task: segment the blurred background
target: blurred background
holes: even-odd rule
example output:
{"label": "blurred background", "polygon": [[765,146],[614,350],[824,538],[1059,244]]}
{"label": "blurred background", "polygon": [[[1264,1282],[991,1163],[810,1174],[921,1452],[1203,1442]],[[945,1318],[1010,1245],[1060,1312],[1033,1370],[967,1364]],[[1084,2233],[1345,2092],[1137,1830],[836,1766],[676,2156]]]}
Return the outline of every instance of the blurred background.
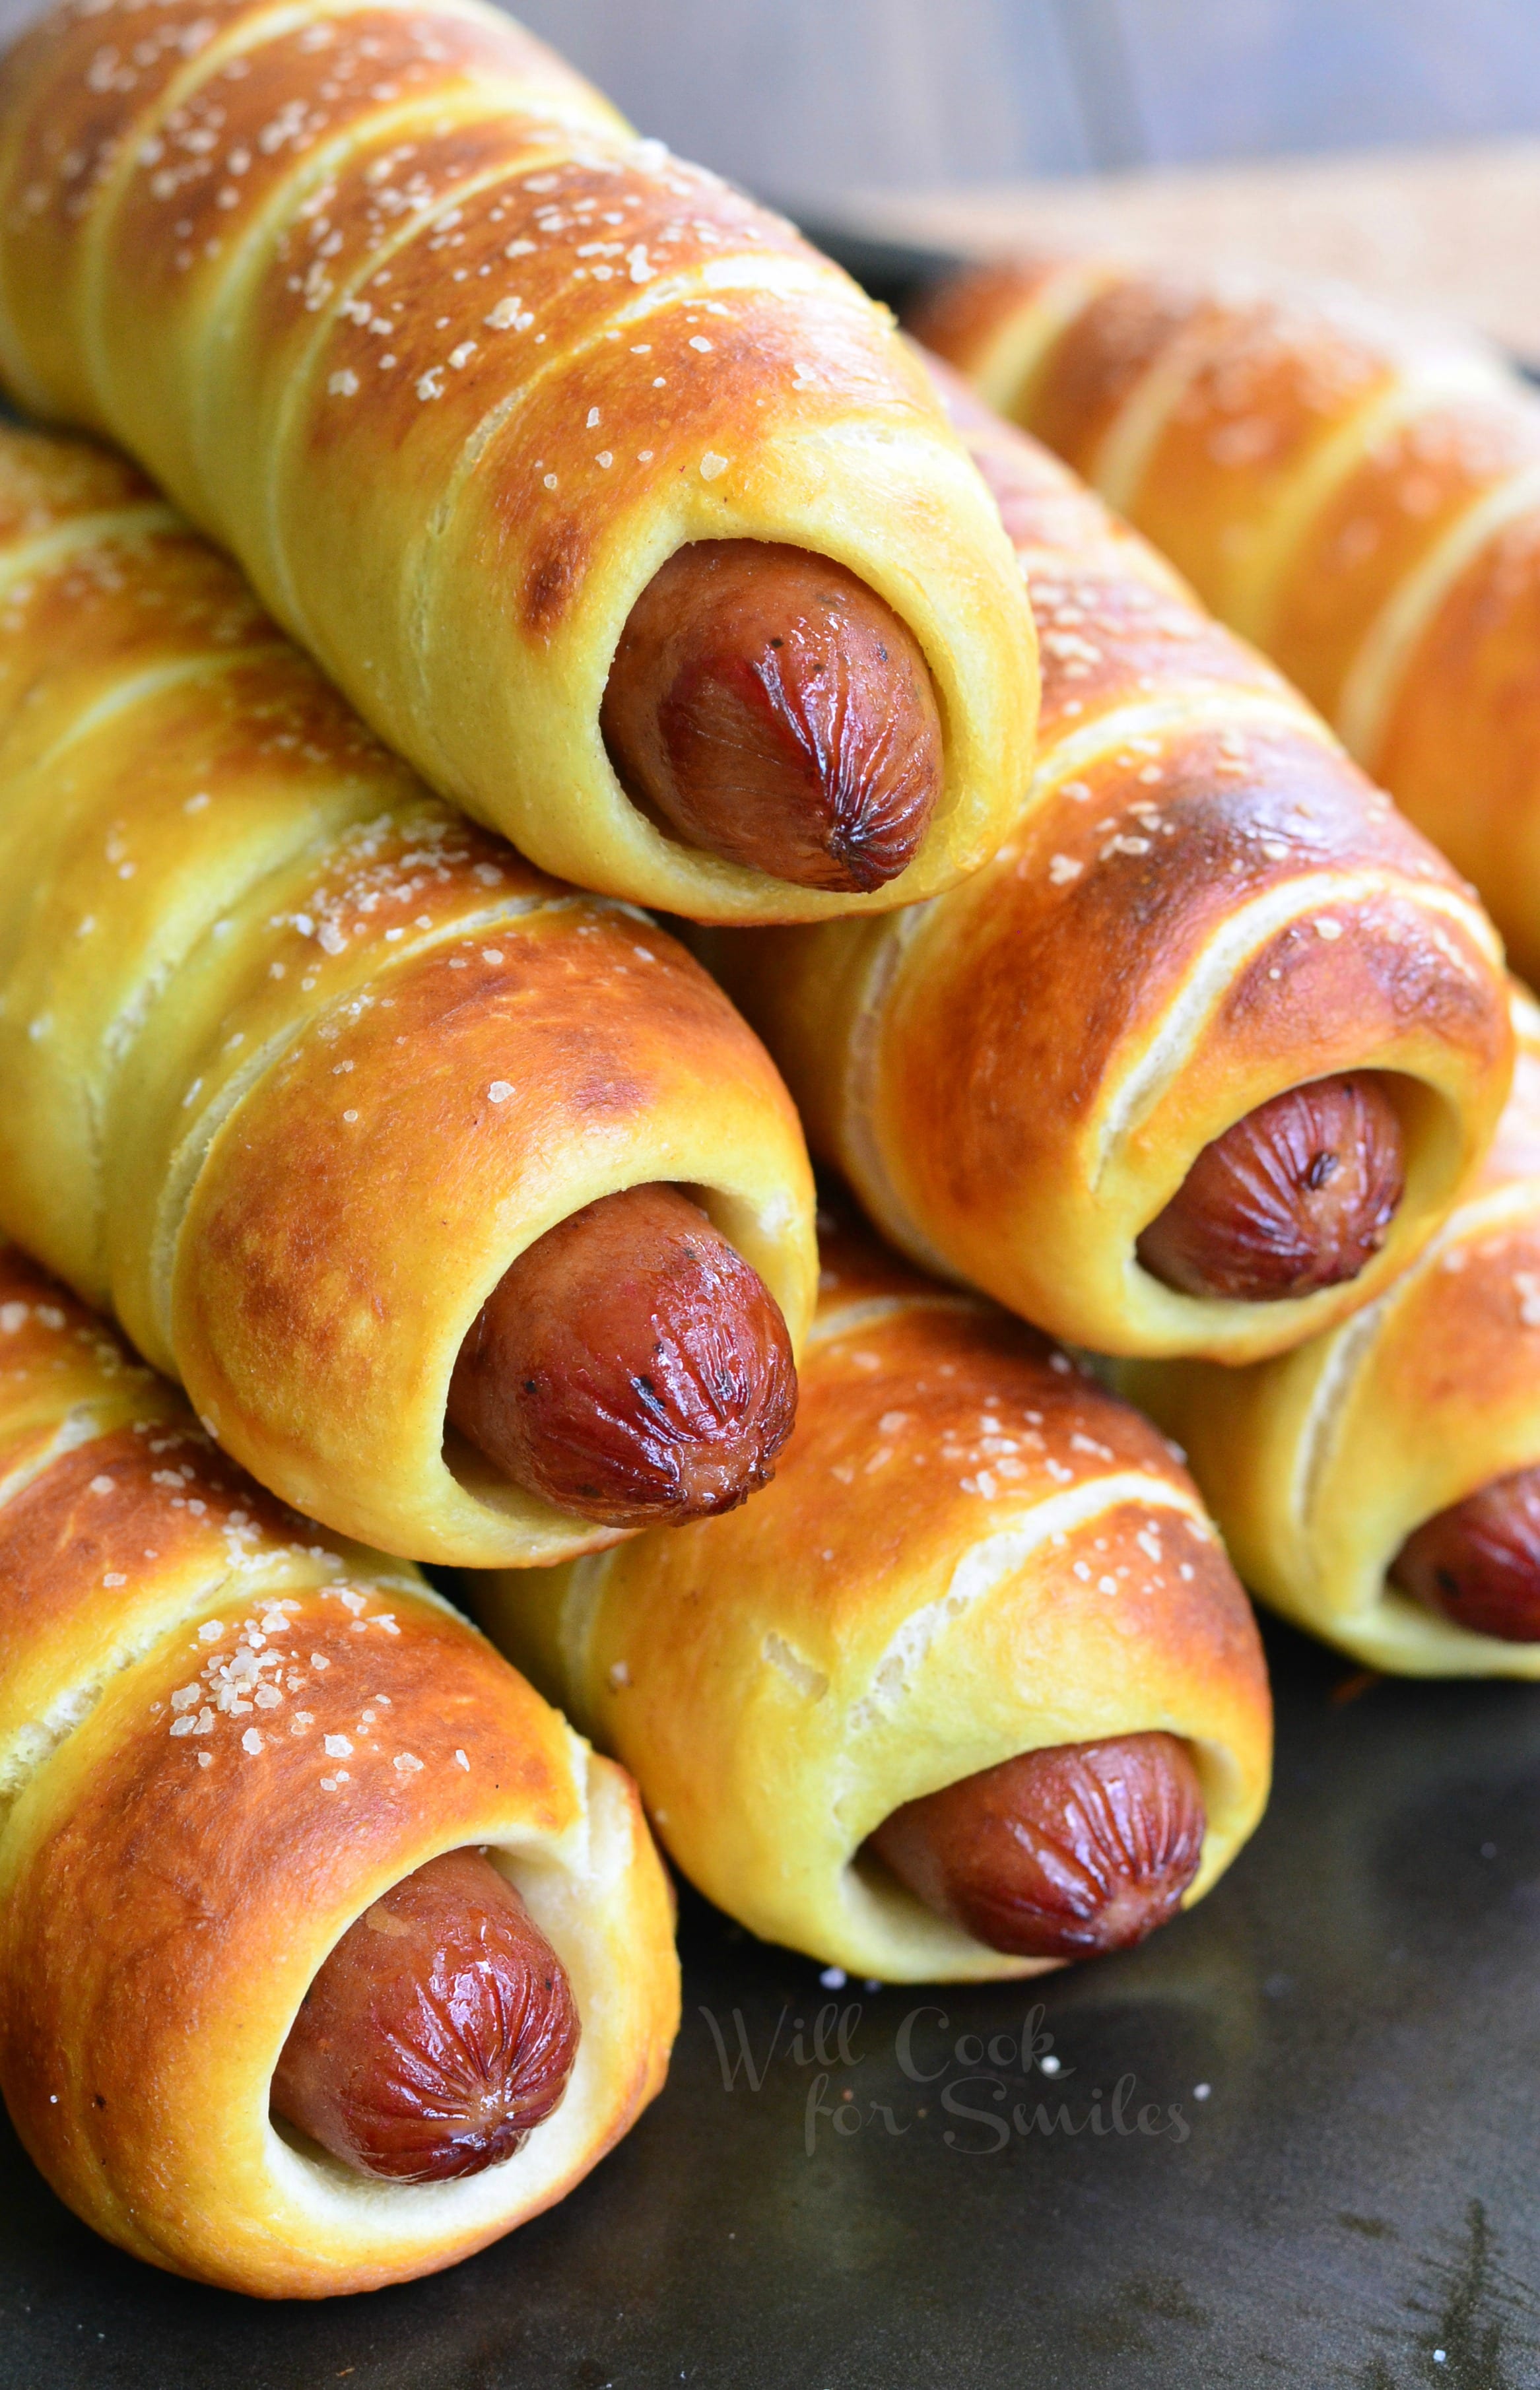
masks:
{"label": "blurred background", "polygon": [[596,78],[645,130],[754,187],[801,201],[855,186],[913,189],[1281,153],[1457,141],[1540,129],[1540,6],[1535,0],[527,0],[515,11]]}
{"label": "blurred background", "polygon": [[641,128],[780,203],[813,227],[982,255],[1044,235],[1094,239],[1210,263],[1255,263],[1358,281],[1397,302],[1476,321],[1521,356],[1540,362],[1540,0],[521,0],[515,11],[601,84]]}

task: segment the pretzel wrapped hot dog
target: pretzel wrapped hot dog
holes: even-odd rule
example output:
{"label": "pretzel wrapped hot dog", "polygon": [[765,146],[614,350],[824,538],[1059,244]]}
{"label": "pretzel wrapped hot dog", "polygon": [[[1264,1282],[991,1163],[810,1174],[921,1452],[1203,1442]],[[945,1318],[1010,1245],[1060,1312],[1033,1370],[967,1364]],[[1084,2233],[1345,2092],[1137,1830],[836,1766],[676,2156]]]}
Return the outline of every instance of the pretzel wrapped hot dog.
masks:
{"label": "pretzel wrapped hot dog", "polygon": [[1527,994],[1514,992],[1520,1065],[1497,1138],[1473,1186],[1413,1269],[1359,1317],[1295,1353],[1238,1372],[1190,1362],[1134,1365],[1127,1388],[1182,1443],[1246,1583],[1286,1615],[1374,1667],[1411,1675],[1540,1677],[1540,1015]]}
{"label": "pretzel wrapped hot dog", "polygon": [[1222,619],[1260,643],[1335,726],[1352,752],[1479,889],[1522,973],[1540,974],[1540,710],[1533,664],[1540,613],[1540,404],[1520,379],[1473,340],[1397,318],[1354,294],[1236,277],[1202,279],[1099,256],[1054,256],[974,273],[940,290],[917,318],[917,330],[968,374],[985,399],[1054,446],[1170,556]]}
{"label": "pretzel wrapped hot dog", "polygon": [[1111,1353],[1197,1352],[1234,1362],[1287,1348],[1358,1307],[1407,1266],[1490,1139],[1508,1081],[1512,1051],[1496,937],[1470,893],[1349,762],[1315,715],[1256,656],[1201,613],[1167,567],[1039,447],[987,414],[949,377],[944,387],[1016,544],[1042,627],[1046,690],[1034,803],[993,862],[958,891],[880,921],[703,934],[699,946],[782,1063],[815,1145],[840,1164],[881,1227],[917,1260],[976,1284],[1056,1333]]}
{"label": "pretzel wrapped hot dog", "polygon": [[762,1049],[696,963],[628,909],[556,884],[426,795],[263,618],[234,574],[115,461],[82,446],[5,430],[0,459],[0,1225],[93,1302],[114,1309],[143,1354],[184,1381],[201,1417],[261,1481],[334,1527],[411,1555],[474,1564],[558,1559],[637,1524],[738,1499],[772,1468],[795,1400],[790,1352],[810,1313],[815,1266],[811,1180],[791,1105]]}
{"label": "pretzel wrapped hot dog", "polygon": [[985,495],[883,313],[779,219],[630,133],[607,103],[505,17],[470,0],[66,0],[10,54],[0,85],[0,366],[31,411],[111,433],[242,563],[265,601],[400,753],[541,865],[592,887],[702,919],[801,919],[901,903],[954,882],[998,843],[1028,776],[1034,699],[1032,625]]}
{"label": "pretzel wrapped hot dog", "polygon": [[661,1840],[693,1882],[754,1931],[859,1973],[901,1981],[999,1979],[1134,1940],[1211,1885],[1252,1830],[1267,1793],[1271,1710],[1254,1621],[1188,1479],[1149,1424],[1079,1372],[1043,1339],[984,1304],[919,1279],[857,1239],[832,1233],[824,1242],[824,1294],[804,1366],[800,1420],[773,1488],[738,1515],[638,1540],[559,1570],[514,1572],[469,1581],[472,1598],[494,1636],[635,1770]]}
{"label": "pretzel wrapped hot dog", "polygon": [[11,1248],[0,1248],[0,2086],[23,2142],[61,2197],[109,2240],[166,2269],[265,2296],[316,2296],[407,2279],[452,2263],[553,2204],[588,2172],[661,2087],[679,2008],[669,1892],[631,1784],[585,1745],[410,1568],[333,1540],[266,1497],[208,1443],[173,1391]]}

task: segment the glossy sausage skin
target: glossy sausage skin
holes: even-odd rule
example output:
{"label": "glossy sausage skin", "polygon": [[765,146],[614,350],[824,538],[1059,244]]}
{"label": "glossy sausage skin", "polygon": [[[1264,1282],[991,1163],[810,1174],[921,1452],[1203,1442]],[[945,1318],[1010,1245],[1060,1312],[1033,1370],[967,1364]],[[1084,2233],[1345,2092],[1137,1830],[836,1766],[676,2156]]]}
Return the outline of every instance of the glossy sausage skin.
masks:
{"label": "glossy sausage skin", "polygon": [[512,1887],[483,1855],[463,1848],[434,1859],[394,1886],[349,1928],[318,1972],[294,2022],[274,2075],[272,2110],[356,2171],[403,2183],[474,2175],[509,2156],[563,2097],[577,2052],[581,2028],[567,1975]]}
{"label": "glossy sausage skin", "polygon": [[795,1418],[796,1375],[784,1318],[764,1282],[691,1202],[674,1189],[652,1184],[601,1198],[548,1232],[511,1266],[468,1332],[456,1365],[448,1406],[450,1420],[513,1481],[568,1512],[616,1528],[672,1523],[732,1509],[768,1480]]}
{"label": "glossy sausage skin", "polygon": [[943,781],[943,741],[938,707],[922,651],[907,628],[879,597],[841,565],[798,548],[748,540],[702,541],[675,551],[636,601],[618,645],[601,710],[601,726],[613,766],[628,794],[691,844],[798,886],[857,893],[895,879],[918,852]]}
{"label": "glossy sausage skin", "polygon": [[1018,1956],[1071,1960],[1131,1947],[1174,1914],[1200,1863],[1207,1818],[1196,1770],[1184,1743],[1167,1733],[1149,1732],[1117,1740],[1054,1747],[1021,1755],[900,1807],[875,1831],[867,1846],[928,1907],[995,1950]]}
{"label": "glossy sausage skin", "polygon": [[1150,1274],[1179,1291],[1212,1299],[1263,1303],[1298,1297],[1354,1279],[1381,1246],[1405,1189],[1402,1125],[1390,1099],[1371,1075],[1325,1078],[1288,1091],[1255,1109],[1201,1151],[1175,1197],[1137,1240],[1138,1260]]}
{"label": "glossy sausage skin", "polygon": [[1426,1522],[1407,1538],[1390,1572],[1392,1582],[1428,1608],[1477,1633],[1517,1642],[1540,1641],[1540,1467],[1499,1478]]}

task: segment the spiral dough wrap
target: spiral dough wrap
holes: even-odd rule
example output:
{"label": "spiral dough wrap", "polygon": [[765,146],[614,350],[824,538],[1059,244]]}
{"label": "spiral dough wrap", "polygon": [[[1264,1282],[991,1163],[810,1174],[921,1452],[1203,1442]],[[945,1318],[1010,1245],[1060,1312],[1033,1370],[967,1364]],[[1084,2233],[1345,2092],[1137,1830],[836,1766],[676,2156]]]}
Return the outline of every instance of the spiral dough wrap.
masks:
{"label": "spiral dough wrap", "polygon": [[882,920],[699,934],[697,946],[770,1044],[817,1149],[839,1164],[881,1229],[923,1266],[970,1281],[1053,1332],[1107,1353],[1203,1355],[1234,1363],[1287,1349],[1367,1303],[1416,1255],[1490,1140],[1509,1079],[1512,1050],[1497,939],[1469,892],[1351,764],[1315,715],[1251,651],[1202,614],[1168,568],[1036,444],[992,417],[949,375],[942,384],[1014,540],[1041,625],[1045,699],[1034,793],[1007,845],[963,888]]}
{"label": "spiral dough wrap", "polygon": [[1540,631],[1540,405],[1532,388],[1474,339],[1401,318],[1355,293],[1249,276],[1198,277],[1100,255],[1047,254],[969,274],[941,289],[916,317],[916,330],[967,373],[984,399],[1054,447],[1177,564],[1221,619],[1261,646],[1335,726],[1351,752],[1478,889],[1524,977],[1540,975],[1540,716],[1533,662]]}
{"label": "spiral dough wrap", "polygon": [[628,908],[561,887],[429,797],[260,613],[237,578],[121,464],[82,445],[0,430],[0,1227],[123,1325],[144,1356],[182,1379],[199,1413],[259,1480],[328,1525],[407,1555],[470,1565],[554,1559],[596,1547],[641,1519],[687,1515],[744,1495],[771,1470],[795,1400],[791,1356],[812,1307],[812,1182],[791,1104],[762,1049],[697,964]]}
{"label": "spiral dough wrap", "polygon": [[[410,1568],[339,1542],[272,1502],[208,1443],[175,1394],[13,1249],[0,1247],[0,2086],[23,2143],[60,2196],[109,2240],[166,2269],[263,2296],[318,2296],[402,2281],[452,2263],[561,2198],[660,2088],[679,2010],[670,1894],[628,1780],[581,1741]],[[477,1999],[524,2003],[503,2048],[473,2014]],[[477,2113],[458,2066],[480,2056],[493,2113]]]}
{"label": "spiral dough wrap", "polygon": [[918,1279],[870,1245],[832,1227],[823,1240],[823,1298],[804,1362],[800,1416],[773,1485],[738,1513],[636,1540],[563,1568],[478,1577],[471,1596],[494,1637],[633,1770],[668,1853],[702,1891],[756,1933],[865,1976],[898,1981],[1005,1979],[1133,1940],[1210,1887],[1252,1830],[1266,1796],[1272,1718],[1252,1615],[1187,1475],[1151,1427],[1033,1332],[982,1304]]}
{"label": "spiral dough wrap", "polygon": [[1187,1361],[1131,1365],[1125,1387],[1182,1444],[1247,1585],[1287,1615],[1372,1668],[1419,1676],[1540,1677],[1540,1012],[1517,985],[1511,993],[1520,1063],[1496,1139],[1477,1177],[1420,1260],[1363,1315],[1295,1353],[1238,1371]]}
{"label": "spiral dough wrap", "polygon": [[[814,919],[921,899],[978,866],[1003,836],[1029,770],[1036,692],[1032,621],[986,495],[884,313],[782,221],[630,131],[598,95],[502,14],[473,0],[63,0],[10,51],[0,84],[0,372],[31,412],[109,434],[240,560],[264,601],[399,754],[537,863],[584,886],[699,919]],[[723,543],[756,549],[758,628],[722,611],[706,552]],[[683,618],[678,572],[712,616],[666,667],[648,652],[648,594]],[[637,703],[602,723],[611,674]],[[776,637],[793,661],[773,702]],[[883,746],[898,714],[909,723],[902,754]]]}

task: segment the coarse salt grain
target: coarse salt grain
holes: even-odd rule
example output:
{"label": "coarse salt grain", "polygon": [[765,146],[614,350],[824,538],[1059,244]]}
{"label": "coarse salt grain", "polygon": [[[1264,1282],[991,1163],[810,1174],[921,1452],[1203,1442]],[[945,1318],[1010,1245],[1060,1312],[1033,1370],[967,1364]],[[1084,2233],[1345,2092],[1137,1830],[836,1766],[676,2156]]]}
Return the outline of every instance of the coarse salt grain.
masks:
{"label": "coarse salt grain", "polygon": [[507,1099],[513,1092],[512,1085],[505,1080],[497,1080],[490,1084],[487,1091],[488,1100],[496,1105],[500,1105]]}
{"label": "coarse salt grain", "polygon": [[423,1771],[424,1762],[413,1753],[404,1752],[394,1755],[391,1766],[398,1774],[408,1775]]}
{"label": "coarse salt grain", "polygon": [[714,452],[708,451],[701,458],[699,468],[701,479],[709,482],[718,478],[727,469],[729,460]]}
{"label": "coarse salt grain", "polygon": [[353,1755],[353,1744],[346,1736],[330,1734],[324,1738],[324,1750],[328,1758],[344,1758]]}
{"label": "coarse salt grain", "polygon": [[251,1728],[245,1730],[241,1738],[241,1747],[249,1755],[256,1755],[263,1749],[263,1738],[259,1729]]}
{"label": "coarse salt grain", "polygon": [[469,1762],[465,1751],[457,1748],[454,1754],[454,1763],[468,1773],[469,1767]]}

